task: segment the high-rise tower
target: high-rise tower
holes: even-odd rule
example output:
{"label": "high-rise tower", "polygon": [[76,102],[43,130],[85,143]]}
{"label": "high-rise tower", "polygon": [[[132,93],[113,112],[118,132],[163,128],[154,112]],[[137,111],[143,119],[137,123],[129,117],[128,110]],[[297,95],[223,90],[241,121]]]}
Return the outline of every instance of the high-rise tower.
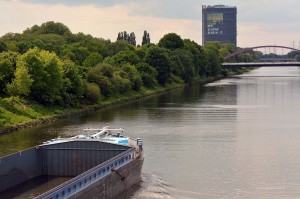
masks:
{"label": "high-rise tower", "polygon": [[230,43],[236,45],[237,45],[237,8],[234,6],[217,5],[211,6],[204,6],[206,5],[202,6],[202,43],[204,46],[207,42],[212,41],[218,41],[222,43]]}

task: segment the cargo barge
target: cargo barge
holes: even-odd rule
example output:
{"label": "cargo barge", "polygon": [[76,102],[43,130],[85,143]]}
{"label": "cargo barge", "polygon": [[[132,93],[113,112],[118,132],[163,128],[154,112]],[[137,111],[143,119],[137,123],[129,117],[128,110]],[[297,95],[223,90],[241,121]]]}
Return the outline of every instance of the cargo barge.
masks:
{"label": "cargo barge", "polygon": [[115,133],[115,131],[123,131],[123,129],[112,129],[105,128],[101,129],[88,129],[98,131],[92,135],[82,135],[69,138],[59,138],[46,142],[41,145],[7,156],[0,158],[0,199],[1,193],[20,184],[40,176],[46,176],[69,177],[70,179],[63,183],[40,195],[35,197],[39,199],[61,199],[59,198],[81,199],[106,198],[104,199],[117,198],[124,198],[128,190],[134,185],[140,182],[142,168],[144,159],[141,138],[134,139],[120,135],[120,132]]}

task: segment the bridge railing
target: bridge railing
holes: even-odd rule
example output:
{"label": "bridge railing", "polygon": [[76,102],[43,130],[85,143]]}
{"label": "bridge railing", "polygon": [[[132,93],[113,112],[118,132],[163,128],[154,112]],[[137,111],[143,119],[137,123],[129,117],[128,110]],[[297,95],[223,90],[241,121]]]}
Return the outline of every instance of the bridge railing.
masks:
{"label": "bridge railing", "polygon": [[297,60],[293,58],[262,58],[258,61],[263,62],[296,62]]}
{"label": "bridge railing", "polygon": [[225,67],[261,67],[272,66],[270,67],[275,66],[283,66],[287,67],[292,66],[300,66],[300,62],[254,62],[252,63],[223,63],[222,66]]}

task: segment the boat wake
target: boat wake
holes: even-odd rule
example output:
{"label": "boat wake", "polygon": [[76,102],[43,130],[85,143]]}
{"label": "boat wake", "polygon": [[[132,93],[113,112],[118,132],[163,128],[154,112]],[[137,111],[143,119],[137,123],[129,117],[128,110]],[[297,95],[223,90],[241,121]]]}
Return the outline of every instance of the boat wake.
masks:
{"label": "boat wake", "polygon": [[170,186],[168,185],[159,178],[151,173],[145,172],[143,172],[141,177],[142,177],[139,187],[132,197],[129,198],[134,199],[172,199],[172,198],[168,192],[168,189],[166,189]]}
{"label": "boat wake", "polygon": [[157,176],[149,172],[143,172],[141,181],[138,186],[135,190],[137,190],[127,199],[193,199],[189,197],[185,197],[184,191],[177,190],[177,189],[169,185]]}

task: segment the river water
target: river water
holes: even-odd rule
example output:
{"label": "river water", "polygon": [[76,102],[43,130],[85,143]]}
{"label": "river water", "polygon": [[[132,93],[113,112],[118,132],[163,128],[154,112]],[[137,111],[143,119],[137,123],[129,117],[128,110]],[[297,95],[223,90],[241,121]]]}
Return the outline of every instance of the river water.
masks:
{"label": "river water", "polygon": [[300,197],[300,85],[300,70],[296,67],[270,67],[256,69],[245,74],[222,80],[202,86],[195,85],[144,99],[140,101],[105,109],[100,111],[70,118],[52,123],[24,130],[7,135],[0,136],[0,156],[33,146],[57,136],[70,136],[84,133],[81,129],[88,128],[97,128],[105,126],[125,128],[125,134],[134,137],[141,137],[144,143],[145,159],[143,170],[141,187],[131,198],[152,198],[223,199],[236,198],[251,199],[255,198],[266,199],[288,199]]}

